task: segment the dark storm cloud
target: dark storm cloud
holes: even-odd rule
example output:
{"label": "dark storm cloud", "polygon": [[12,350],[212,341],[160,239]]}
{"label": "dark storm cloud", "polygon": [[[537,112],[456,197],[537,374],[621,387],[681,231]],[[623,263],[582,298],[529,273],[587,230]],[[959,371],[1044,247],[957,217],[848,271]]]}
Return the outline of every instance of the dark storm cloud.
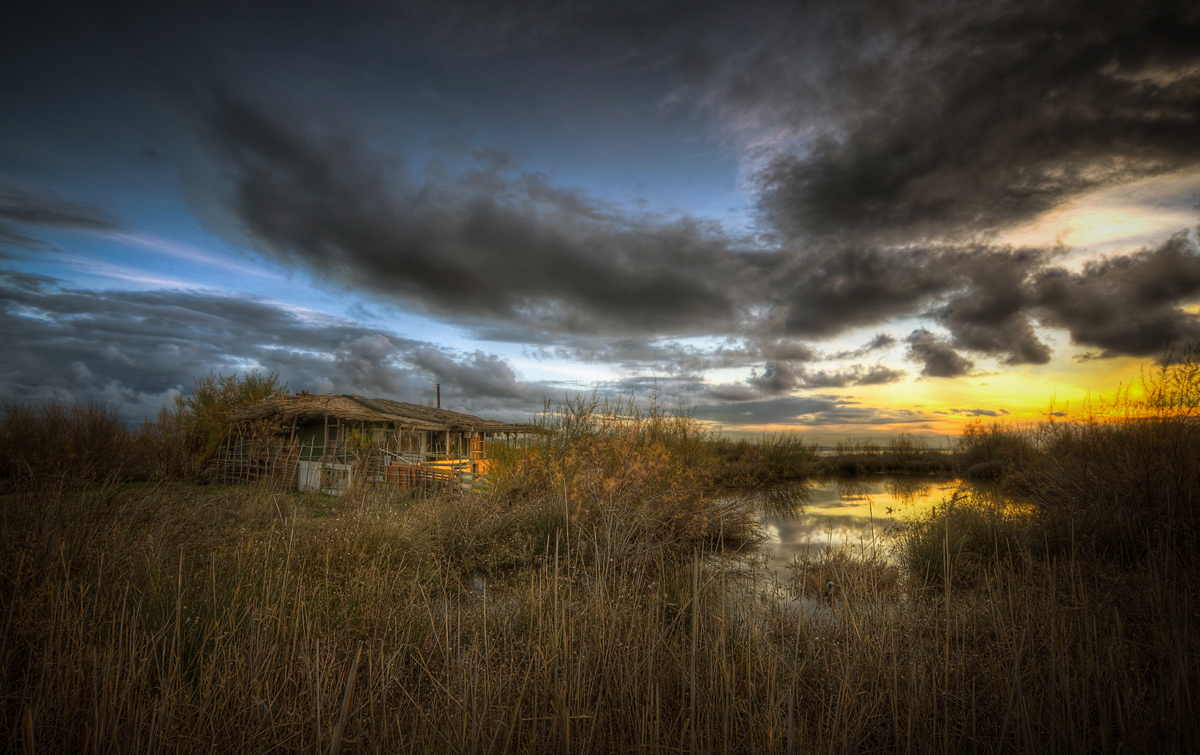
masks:
{"label": "dark storm cloud", "polygon": [[686,218],[672,220],[623,214],[575,192],[550,185],[541,174],[514,174],[489,164],[473,163],[459,172],[427,170],[424,181],[408,182],[379,168],[380,158],[350,140],[320,140],[227,95],[218,95],[210,130],[229,174],[226,200],[255,243],[286,260],[299,263],[331,282],[381,294],[451,319],[498,318],[534,329],[570,333],[704,333],[736,331],[745,317],[743,287],[761,284],[765,273],[777,262],[774,255],[735,250],[733,242],[713,224]]}
{"label": "dark storm cloud", "polygon": [[910,313],[954,285],[960,256],[957,250],[949,249],[886,250],[872,247],[849,246],[806,254],[793,274],[794,283],[783,326],[787,332],[806,337],[827,337],[857,326],[867,326]]}
{"label": "dark storm cloud", "polygon": [[[1007,364],[1046,363],[1051,351],[1036,337],[1029,312],[1037,297],[1030,287],[1030,276],[1043,267],[1050,256],[1040,250],[996,248],[972,245],[892,250],[875,247],[851,247],[817,255],[814,263],[799,271],[784,325],[787,331],[813,337],[834,335],[854,326],[871,326],[894,318],[920,314],[936,318],[953,335],[955,348],[1001,357]],[[892,337],[882,334],[858,351],[845,353],[841,356],[852,359],[894,344]]]}
{"label": "dark storm cloud", "polygon": [[[158,102],[140,71],[164,69],[157,85],[171,90],[170,124],[143,124],[167,163],[187,164],[173,130],[197,108],[220,175],[219,205],[196,201],[206,216],[230,214],[250,244],[335,286],[358,290],[462,326],[473,338],[529,344],[537,354],[665,375],[673,395],[698,403],[759,402],[794,391],[876,384],[902,379],[903,370],[871,362],[898,342],[886,333],[859,349],[827,355],[811,342],[913,318],[947,336],[920,329],[901,342],[926,376],[966,375],[983,356],[1011,365],[1046,363],[1051,354],[1038,329],[1055,326],[1103,356],[1158,353],[1164,344],[1198,337],[1197,317],[1181,309],[1197,300],[1195,241],[1179,237],[1163,247],[1110,258],[1075,272],[1058,268],[1051,251],[991,248],[995,232],[1091,189],[1200,165],[1200,49],[1195,44],[1200,12],[1181,4],[926,2],[562,3],[525,0],[517,3],[359,4],[338,9],[301,5],[221,4],[218,13],[168,4],[95,5],[80,14],[24,4],[40,21],[10,24],[0,60],[40,65],[0,97],[19,90],[101,92],[110,117],[129,102]],[[557,128],[588,111],[576,103],[603,101],[629,117],[635,139],[649,110],[690,134],[753,132],[746,165],[759,165],[760,236],[738,236],[710,220],[619,206],[522,168],[512,155],[453,138],[439,140],[429,165],[410,166],[374,147],[405,126],[406,86],[349,85],[342,100],[313,71],[335,82],[434,80],[421,97],[460,97],[464,122],[493,116],[493,107],[554,102],[564,119],[514,119],[515,128]],[[510,406],[533,391],[493,354],[453,353],[367,328],[310,324],[258,302],[263,315],[224,313],[230,305],[181,293],[180,360],[191,370],[269,361],[299,381],[327,379],[340,390],[395,393],[419,390],[422,379]],[[113,349],[97,356],[85,337],[108,307],[119,324],[136,304],[157,312],[163,300],[47,288],[39,293],[47,315],[8,312],[29,345],[39,321],[50,349],[72,330],[85,358],[59,352],[70,373],[161,392],[181,372],[131,333],[96,331]],[[45,193],[0,187],[0,247],[41,248],[37,228],[109,231],[117,221],[101,210]],[[714,369],[759,369],[746,381],[709,385],[690,380]],[[90,127],[96,102],[67,102],[56,106]],[[518,84],[492,100],[472,89],[486,72],[488,85]],[[0,107],[0,124],[21,124],[25,109]],[[206,88],[216,80],[233,82],[240,96]],[[345,115],[334,127],[308,116],[315,112]],[[675,343],[684,336],[709,336],[720,344]],[[124,358],[151,369],[116,374]],[[191,323],[205,313],[207,327],[228,327],[226,336]],[[197,198],[205,176],[186,176]]]}
{"label": "dark storm cloud", "polygon": [[1036,303],[1046,323],[1068,329],[1073,343],[1101,348],[1102,356],[1125,355],[1147,356],[1161,353],[1168,345],[1200,341],[1200,316],[1183,310],[1182,306],[1200,300],[1200,250],[1196,238],[1186,233],[1179,233],[1158,247],[1089,263],[1078,273],[1056,268],[1040,272],[1033,286]]}
{"label": "dark storm cloud", "polygon": [[50,250],[53,246],[17,230],[18,226],[28,225],[71,230],[98,231],[110,231],[120,228],[115,220],[103,210],[81,203],[66,200],[49,193],[38,193],[0,182],[0,247],[6,246],[34,250]]}
{"label": "dark storm cloud", "polygon": [[919,329],[912,332],[905,340],[908,345],[907,359],[924,363],[921,375],[931,377],[956,377],[967,374],[974,366],[973,362],[957,353],[949,342],[924,329]]}
{"label": "dark storm cloud", "polygon": [[964,269],[968,284],[964,291],[953,296],[935,312],[936,319],[953,334],[953,345],[958,348],[995,355],[1006,354],[1004,363],[1013,365],[1026,363],[1043,364],[1049,361],[1051,351],[1035,334],[1028,310],[1034,296],[1028,284],[1029,274],[1044,261],[1045,255],[1029,250],[1018,250],[1013,252],[991,251],[974,254]]}
{"label": "dark storm cloud", "polygon": [[46,277],[7,272],[0,279],[0,326],[5,334],[6,358],[0,376],[6,399],[36,399],[54,395],[70,399],[105,399],[121,405],[127,415],[137,419],[169,401],[176,391],[188,392],[196,378],[214,370],[225,373],[255,368],[277,372],[293,391],[349,393],[390,397],[417,403],[432,397],[434,382],[443,383],[443,406],[450,402],[458,409],[498,412],[518,420],[547,393],[547,385],[521,382],[509,366],[493,354],[457,354],[428,343],[283,308],[269,302],[204,293],[177,291],[136,292],[72,290]]}
{"label": "dark storm cloud", "polygon": [[729,66],[725,74],[726,102],[794,134],[801,148],[778,155],[762,173],[762,208],[773,225],[788,237],[803,238],[835,233],[870,234],[900,240],[950,232],[979,232],[1029,219],[1084,191],[1200,165],[1200,51],[1200,11],[1188,3],[1065,2],[896,3],[886,14],[870,3],[851,4],[831,15],[819,6],[804,9],[750,54]]}
{"label": "dark storm cloud", "polygon": [[905,371],[887,367],[881,364],[867,366],[856,364],[841,368],[815,370],[805,366],[784,362],[767,364],[761,374],[754,371],[746,383],[761,394],[770,396],[787,394],[799,388],[815,389],[840,388],[850,386],[876,385],[896,382],[906,375]]}
{"label": "dark storm cloud", "polygon": [[48,193],[35,193],[13,186],[0,183],[0,220],[26,224],[81,230],[115,230],[119,225],[103,210],[81,203],[65,200]]}
{"label": "dark storm cloud", "polygon": [[[214,96],[207,131],[226,174],[222,198],[254,244],[336,285],[365,290],[466,327],[476,337],[542,345],[548,353],[683,376],[723,367],[773,363],[753,378],[761,391],[894,380],[901,373],[798,372],[784,363],[812,361],[813,347],[803,343],[902,318],[928,318],[949,333],[949,340],[909,342],[908,352],[930,377],[964,374],[974,363],[965,354],[991,356],[1008,365],[1047,363],[1052,353],[1036,329],[1044,323],[1067,327],[1076,343],[1102,345],[1106,354],[1154,351],[1137,339],[1191,333],[1178,299],[1142,301],[1148,312],[1124,338],[1071,312],[1086,304],[1053,292],[1053,256],[1041,250],[989,248],[986,232],[1057,206],[1080,191],[1200,164],[1194,133],[1200,97],[1200,57],[1185,43],[1197,18],[1168,7],[1105,16],[1072,4],[910,4],[881,13],[877,4],[748,4],[737,23],[717,6],[687,10],[668,3],[626,8],[530,4],[504,11],[511,24],[416,13],[420,23],[473,35],[498,30],[478,54],[502,67],[515,49],[533,55],[566,48],[616,67],[660,60],[682,77],[693,97],[722,104],[722,115],[791,134],[764,172],[760,196],[768,243],[728,236],[715,222],[629,211],[520,170],[509,155],[450,140],[437,148],[442,160],[417,170],[362,143],[223,91]],[[694,335],[758,340],[784,337],[811,353],[797,358],[743,346],[704,348],[664,344],[664,337]]]}

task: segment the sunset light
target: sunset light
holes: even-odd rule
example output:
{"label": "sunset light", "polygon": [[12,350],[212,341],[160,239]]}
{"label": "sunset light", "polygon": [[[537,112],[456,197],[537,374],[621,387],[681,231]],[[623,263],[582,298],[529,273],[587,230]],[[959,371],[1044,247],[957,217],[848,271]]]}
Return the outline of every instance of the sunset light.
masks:
{"label": "sunset light", "polygon": [[17,0],[0,15],[0,750],[15,753],[770,753],[1179,753],[1200,751],[1200,14],[1198,0],[204,0]]}

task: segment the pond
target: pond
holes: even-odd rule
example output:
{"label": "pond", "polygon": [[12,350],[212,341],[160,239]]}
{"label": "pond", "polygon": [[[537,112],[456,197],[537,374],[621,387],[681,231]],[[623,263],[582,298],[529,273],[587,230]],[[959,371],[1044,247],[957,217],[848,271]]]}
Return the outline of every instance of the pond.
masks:
{"label": "pond", "polygon": [[890,542],[886,535],[896,524],[952,499],[964,483],[956,478],[896,477],[813,480],[800,508],[765,505],[761,524],[769,539],[761,546],[768,567],[782,583],[788,583],[793,575],[788,567],[794,556],[822,552],[827,548],[851,548],[856,552],[888,558]]}

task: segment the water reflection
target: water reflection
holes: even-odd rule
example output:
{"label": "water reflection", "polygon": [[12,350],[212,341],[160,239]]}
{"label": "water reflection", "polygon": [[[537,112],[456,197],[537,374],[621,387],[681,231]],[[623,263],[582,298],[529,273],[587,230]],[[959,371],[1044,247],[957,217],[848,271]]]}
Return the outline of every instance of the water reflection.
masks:
{"label": "water reflection", "polygon": [[908,504],[928,497],[934,483],[927,478],[896,477],[884,479],[884,488],[886,492],[898,501]]}
{"label": "water reflection", "polygon": [[782,484],[759,490],[754,493],[758,503],[765,516],[784,521],[795,519],[803,516],[806,506],[811,503],[814,486],[808,482],[795,482]]}
{"label": "water reflection", "polygon": [[889,556],[886,535],[897,523],[952,499],[963,483],[956,479],[888,477],[884,478],[847,478],[816,481],[804,489],[802,507],[763,507],[762,525],[769,539],[763,546],[771,570],[784,582],[792,578],[787,566],[797,556],[823,551],[827,548],[850,548],[865,555]]}

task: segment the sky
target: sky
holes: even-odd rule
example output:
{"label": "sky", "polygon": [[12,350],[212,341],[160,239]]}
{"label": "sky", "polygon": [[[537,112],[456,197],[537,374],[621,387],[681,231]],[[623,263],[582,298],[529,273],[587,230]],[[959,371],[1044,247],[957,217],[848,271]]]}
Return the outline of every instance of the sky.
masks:
{"label": "sky", "polygon": [[110,401],[134,421],[152,416],[208,373],[276,372],[293,392],[358,394],[425,403],[440,383],[443,407],[516,422],[576,392],[656,400],[733,434],[799,431],[819,441],[911,433],[945,439],[971,420],[1023,423],[1112,392],[1170,349],[1200,341],[1200,5],[1181,2],[672,2],[345,2],[43,2],[7,11],[0,27],[0,400]]}

